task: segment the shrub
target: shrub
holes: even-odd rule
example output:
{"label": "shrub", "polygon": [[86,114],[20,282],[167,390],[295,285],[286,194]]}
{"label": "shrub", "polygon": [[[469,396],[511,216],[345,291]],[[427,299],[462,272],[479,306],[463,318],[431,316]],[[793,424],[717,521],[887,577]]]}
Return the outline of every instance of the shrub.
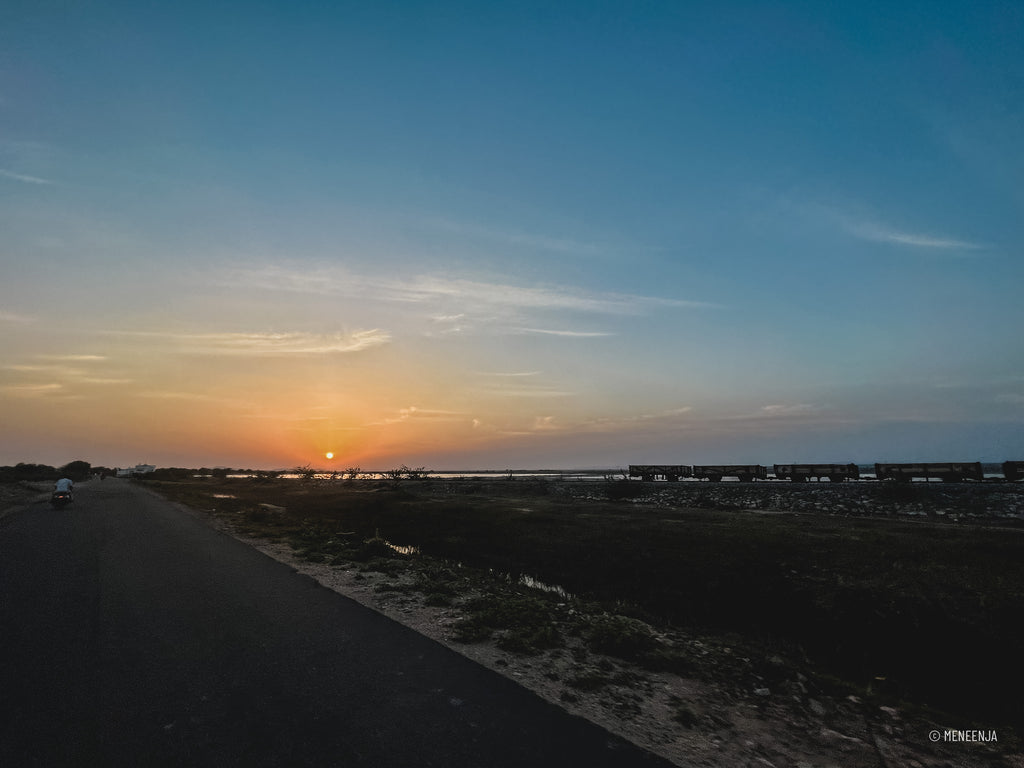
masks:
{"label": "shrub", "polygon": [[596,652],[616,657],[627,661],[640,662],[650,657],[659,649],[660,643],[650,626],[639,620],[623,616],[606,614],[595,621],[587,634],[591,649]]}
{"label": "shrub", "polygon": [[469,616],[457,624],[457,639],[463,642],[471,642],[489,639],[495,630],[506,630],[498,643],[503,649],[520,653],[535,654],[545,649],[562,646],[562,639],[554,624],[549,605],[544,599],[529,596],[515,595],[500,596],[490,595],[471,601],[466,607]]}

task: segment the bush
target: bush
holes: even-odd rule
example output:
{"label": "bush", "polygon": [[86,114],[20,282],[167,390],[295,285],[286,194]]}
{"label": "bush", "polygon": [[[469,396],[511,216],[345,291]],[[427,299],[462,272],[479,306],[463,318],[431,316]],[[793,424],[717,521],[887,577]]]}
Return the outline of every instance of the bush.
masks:
{"label": "bush", "polygon": [[457,639],[463,642],[472,642],[489,639],[496,630],[506,631],[497,644],[507,651],[535,655],[542,650],[562,646],[562,639],[554,624],[549,605],[544,599],[520,595],[496,596],[492,595],[476,599],[466,606],[469,616],[456,625]]}
{"label": "bush", "polygon": [[637,661],[654,652],[658,647],[659,643],[651,628],[643,622],[623,616],[604,615],[595,621],[587,635],[593,651],[631,661]]}

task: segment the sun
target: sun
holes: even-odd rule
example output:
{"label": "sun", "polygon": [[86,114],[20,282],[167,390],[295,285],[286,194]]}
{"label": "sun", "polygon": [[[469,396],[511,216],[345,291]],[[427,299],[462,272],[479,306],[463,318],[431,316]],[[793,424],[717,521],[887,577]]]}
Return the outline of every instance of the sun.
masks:
{"label": "sun", "polygon": [[334,453],[332,452],[327,452],[325,455],[326,459],[330,460],[334,458]]}

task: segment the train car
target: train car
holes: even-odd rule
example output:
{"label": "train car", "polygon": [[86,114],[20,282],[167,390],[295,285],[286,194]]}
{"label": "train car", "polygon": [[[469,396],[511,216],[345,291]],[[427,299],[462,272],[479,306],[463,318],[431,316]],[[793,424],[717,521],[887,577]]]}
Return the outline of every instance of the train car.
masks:
{"label": "train car", "polygon": [[860,478],[859,466],[853,463],[847,464],[774,464],[774,473],[777,479],[788,479],[794,482],[807,482],[812,478],[820,479],[826,477],[832,482],[842,482],[848,480],[856,480]]}
{"label": "train car", "polygon": [[674,482],[678,481],[682,477],[692,477],[692,467],[688,465],[629,465],[629,477],[639,477],[644,481],[652,481],[659,477],[664,477],[667,481]]}
{"label": "train car", "polygon": [[955,463],[875,464],[875,472],[877,480],[891,480],[899,482],[910,482],[915,478],[922,478],[928,480],[935,478],[945,482],[960,482],[967,480],[982,482],[984,478],[981,462]]}
{"label": "train car", "polygon": [[696,465],[691,468],[693,477],[707,479],[712,482],[720,482],[723,477],[735,477],[742,482],[748,482],[758,479],[762,480],[767,479],[767,468],[761,465]]}
{"label": "train car", "polygon": [[1016,482],[1024,479],[1024,461],[1007,461],[1002,463],[1002,468],[1004,479],[1008,482]]}

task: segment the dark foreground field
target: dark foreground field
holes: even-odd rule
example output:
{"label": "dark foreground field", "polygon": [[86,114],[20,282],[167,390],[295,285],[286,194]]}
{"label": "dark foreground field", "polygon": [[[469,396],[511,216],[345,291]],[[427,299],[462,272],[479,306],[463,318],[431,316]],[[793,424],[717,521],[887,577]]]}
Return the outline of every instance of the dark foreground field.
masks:
{"label": "dark foreground field", "polygon": [[[652,665],[695,672],[701,661],[680,647],[667,654],[633,630],[632,617],[657,627],[682,627],[811,664],[835,689],[907,706],[935,708],[961,722],[1003,728],[1002,742],[1024,718],[1020,653],[1024,640],[1024,529],[1018,526],[1024,487],[923,485],[893,488],[876,485],[800,488],[776,484],[711,486],[537,481],[363,481],[327,484],[275,481],[198,479],[149,483],[154,490],[197,507],[228,515],[243,532],[288,540],[308,560],[335,563],[403,558],[390,545],[417,548],[420,558],[435,563],[421,588],[428,598],[442,601],[453,592],[451,565],[473,566],[512,577],[529,576],[604,608],[620,622],[591,635],[604,649]],[[507,606],[481,601],[474,619],[464,623],[465,640],[503,628],[508,645],[530,654],[559,643],[556,629],[545,628],[544,600],[509,596]]]}

